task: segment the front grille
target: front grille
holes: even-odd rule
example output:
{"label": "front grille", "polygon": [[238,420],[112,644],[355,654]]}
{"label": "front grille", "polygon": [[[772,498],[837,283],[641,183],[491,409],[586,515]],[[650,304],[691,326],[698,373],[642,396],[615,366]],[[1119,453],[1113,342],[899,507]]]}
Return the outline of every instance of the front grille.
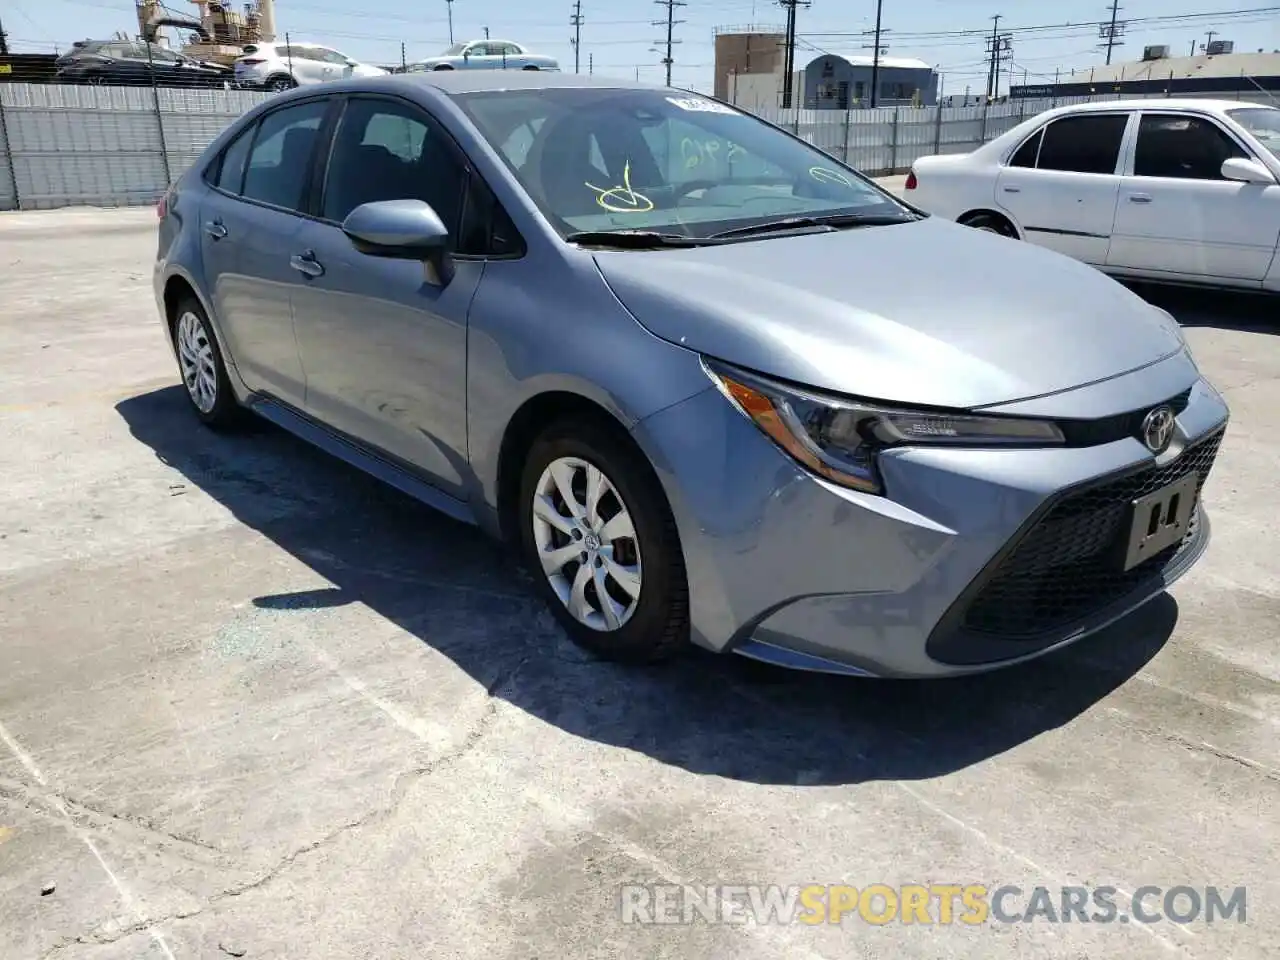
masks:
{"label": "front grille", "polygon": [[[1132,437],[1141,438],[1142,423],[1155,404],[1137,410],[1095,420],[1063,420],[1057,421],[1068,446],[1096,446]],[[1191,391],[1190,388],[1164,402],[1172,409],[1175,416],[1180,415],[1189,404]]]}
{"label": "front grille", "polygon": [[1006,639],[1034,639],[1067,626],[1109,606],[1158,573],[1193,540],[1197,524],[1194,518],[1183,541],[1125,572],[1117,559],[1118,544],[1127,537],[1131,502],[1195,472],[1199,475],[1198,495],[1218,453],[1223,435],[1222,430],[1186,449],[1176,460],[1162,467],[1153,466],[1071,492],[1055,503],[996,566],[963,614],[963,629]]}

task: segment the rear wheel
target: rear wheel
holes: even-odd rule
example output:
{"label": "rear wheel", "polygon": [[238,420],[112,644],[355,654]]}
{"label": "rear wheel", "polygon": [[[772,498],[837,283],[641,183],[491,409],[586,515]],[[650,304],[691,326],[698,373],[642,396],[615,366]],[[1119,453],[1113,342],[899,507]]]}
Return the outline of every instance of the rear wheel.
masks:
{"label": "rear wheel", "polygon": [[435,66],[433,69],[437,71],[450,71],[454,69],[452,66],[445,64]]}
{"label": "rear wheel", "polygon": [[297,81],[292,77],[284,74],[271,77],[266,83],[265,87],[268,91],[279,92],[292,89],[297,86]]}
{"label": "rear wheel", "polygon": [[188,398],[198,417],[204,424],[216,429],[234,426],[240,419],[242,410],[235,399],[221,354],[203,309],[194,298],[185,298],[177,304],[173,320],[173,334],[179,369]]}
{"label": "rear wheel", "polygon": [[974,213],[962,217],[958,222],[962,225],[989,232],[1013,239],[1017,239],[1017,232],[1007,219],[997,214],[989,213]]}
{"label": "rear wheel", "polygon": [[522,475],[519,514],[522,548],[528,565],[554,615],[575,643],[606,659],[646,664],[668,658],[685,645],[689,633],[687,580],[675,522],[655,474],[641,453],[623,437],[592,419],[576,417],[553,425],[532,444]]}

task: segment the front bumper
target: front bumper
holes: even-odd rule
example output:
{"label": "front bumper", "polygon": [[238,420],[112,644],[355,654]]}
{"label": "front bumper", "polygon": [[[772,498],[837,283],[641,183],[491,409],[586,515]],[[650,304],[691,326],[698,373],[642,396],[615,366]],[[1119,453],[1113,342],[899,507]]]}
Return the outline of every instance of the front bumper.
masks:
{"label": "front bumper", "polygon": [[1155,597],[1194,564],[1208,544],[1209,522],[1201,508],[1185,540],[1125,575],[1109,564],[1114,540],[1126,531],[1130,500],[1194,470],[1203,482],[1213,464],[1229,412],[1221,397],[1203,380],[1195,382],[1177,419],[1177,436],[1169,452],[1158,460],[1132,437],[1095,446],[1030,450],[900,449],[880,458],[888,496],[872,496],[834,486],[802,470],[712,389],[639,423],[634,433],[659,473],[678,523],[689,577],[693,640],[703,646],[806,669],[897,677],[931,677],[976,672],[1027,660],[1095,632]]}

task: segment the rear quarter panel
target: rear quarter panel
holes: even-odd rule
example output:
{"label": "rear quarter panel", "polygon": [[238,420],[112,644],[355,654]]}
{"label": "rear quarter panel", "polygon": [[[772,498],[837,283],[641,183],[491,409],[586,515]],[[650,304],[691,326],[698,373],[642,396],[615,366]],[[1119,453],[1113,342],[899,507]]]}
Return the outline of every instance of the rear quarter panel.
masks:
{"label": "rear quarter panel", "polygon": [[913,167],[918,181],[917,189],[906,194],[907,198],[930,213],[953,221],[968,212],[979,209],[997,209],[995,184],[1000,167],[971,155],[920,158]]}

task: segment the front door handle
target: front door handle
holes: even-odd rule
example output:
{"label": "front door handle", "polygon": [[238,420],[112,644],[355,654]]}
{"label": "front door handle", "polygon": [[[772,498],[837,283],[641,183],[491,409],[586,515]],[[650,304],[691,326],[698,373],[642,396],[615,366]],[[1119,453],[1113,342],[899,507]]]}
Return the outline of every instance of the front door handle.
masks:
{"label": "front door handle", "polygon": [[206,232],[210,238],[216,241],[224,238],[228,235],[228,231],[220,220],[215,220],[206,223],[204,226]]}
{"label": "front door handle", "polygon": [[1020,193],[1020,188],[1016,187],[1006,186],[1002,189],[1007,193],[1011,193],[1013,194]]}
{"label": "front door handle", "polygon": [[308,250],[301,254],[293,255],[290,260],[291,267],[309,277],[318,277],[324,274],[324,268],[316,259],[313,251]]}
{"label": "front door handle", "polygon": [[1147,204],[1152,202],[1152,198],[1150,195],[1142,194],[1132,194],[1128,197],[1131,203]]}

